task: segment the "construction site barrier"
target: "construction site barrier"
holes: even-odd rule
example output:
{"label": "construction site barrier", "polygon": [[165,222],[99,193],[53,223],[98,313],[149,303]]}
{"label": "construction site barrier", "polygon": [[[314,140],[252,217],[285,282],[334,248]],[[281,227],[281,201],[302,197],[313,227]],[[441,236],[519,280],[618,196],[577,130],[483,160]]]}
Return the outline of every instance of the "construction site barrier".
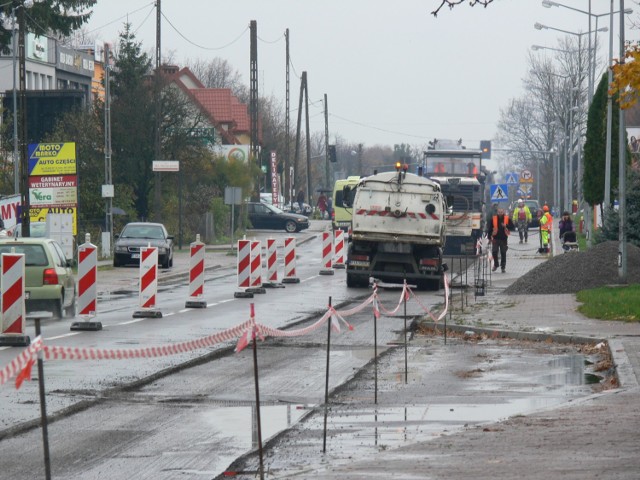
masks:
{"label": "construction site barrier", "polygon": [[77,322],[72,322],[70,330],[85,330],[94,331],[101,330],[102,326],[101,322],[92,320],[97,314],[97,246],[90,243],[90,235],[88,232],[85,236],[85,243],[78,247],[78,313],[84,320]]}
{"label": "construction site barrier", "polygon": [[26,346],[30,344],[30,338],[26,335],[25,326],[26,321],[25,314],[25,255],[20,253],[3,253],[1,256],[1,265],[2,331],[0,335],[0,346]]}
{"label": "construction site barrier", "polygon": [[158,318],[162,318],[162,312],[156,309],[158,277],[158,251],[157,247],[146,246],[140,248],[139,288],[139,302],[140,310],[134,311],[133,318],[143,318],[147,317]]}
{"label": "construction site barrier", "polygon": [[296,239],[293,237],[287,237],[284,241],[284,275],[282,283],[289,284],[300,283],[300,279],[296,275]]}
{"label": "construction site barrier", "polygon": [[200,241],[200,234],[197,234],[194,242],[190,244],[189,282],[189,296],[185,303],[185,308],[206,308],[208,303],[203,299],[204,287],[204,278],[205,244]]}
{"label": "construction site barrier", "polygon": [[322,235],[322,267],[320,271],[320,275],[334,275],[334,270],[332,269],[333,251],[333,236],[332,232],[325,231]]}

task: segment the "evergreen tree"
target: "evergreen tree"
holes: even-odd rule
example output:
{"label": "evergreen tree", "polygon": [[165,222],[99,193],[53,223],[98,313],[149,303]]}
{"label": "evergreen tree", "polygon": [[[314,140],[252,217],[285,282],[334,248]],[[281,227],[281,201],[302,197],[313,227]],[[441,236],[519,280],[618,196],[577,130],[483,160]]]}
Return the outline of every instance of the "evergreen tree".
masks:
{"label": "evergreen tree", "polygon": [[91,13],[87,9],[95,5],[97,0],[41,0],[35,2],[29,7],[24,7],[24,1],[8,1],[0,5],[0,52],[7,54],[12,41],[12,34],[13,14],[21,8],[25,8],[29,14],[24,16],[26,31],[40,35],[53,33],[66,36],[83,25],[89,20]]}
{"label": "evergreen tree", "polygon": [[[585,200],[591,205],[601,204],[604,199],[605,182],[606,136],[608,83],[606,73],[599,83],[593,98],[588,114],[586,139],[584,149],[584,160],[583,191]],[[618,178],[618,154],[619,108],[617,97],[613,97],[611,157],[611,192],[617,188]]]}
{"label": "evergreen tree", "polygon": [[151,72],[151,60],[147,54],[142,52],[141,43],[137,42],[130,24],[126,24],[124,30],[120,35],[119,44],[113,70],[111,87],[112,97],[111,111],[112,129],[112,167],[114,184],[129,184],[132,188],[136,213],[139,219],[149,219],[149,196],[153,187],[152,162],[154,158],[154,131],[155,121],[152,84],[148,79]]}

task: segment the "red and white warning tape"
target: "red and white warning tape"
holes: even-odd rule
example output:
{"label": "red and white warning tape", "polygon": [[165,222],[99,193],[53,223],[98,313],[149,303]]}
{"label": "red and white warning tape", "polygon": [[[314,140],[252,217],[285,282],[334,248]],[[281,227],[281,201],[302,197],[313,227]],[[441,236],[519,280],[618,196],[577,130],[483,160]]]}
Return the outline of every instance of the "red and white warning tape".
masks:
{"label": "red and white warning tape", "polygon": [[0,385],[5,383],[24,368],[32,359],[42,347],[42,337],[40,336],[34,339],[30,345],[25,349],[5,367],[0,372]]}
{"label": "red and white warning tape", "polygon": [[237,339],[236,352],[240,351],[248,345],[249,341],[257,337],[297,337],[310,334],[330,321],[333,330],[340,332],[340,320],[350,331],[354,327],[343,318],[360,312],[373,303],[374,314],[379,318],[381,311],[388,315],[393,315],[397,313],[404,300],[413,297],[423,310],[436,322],[446,315],[449,304],[449,280],[445,274],[445,308],[437,318],[420,301],[413,291],[405,283],[397,306],[392,310],[383,306],[380,302],[376,286],[372,295],[359,305],[348,310],[337,311],[333,306],[329,307],[319,320],[304,328],[293,330],[283,330],[256,323],[253,303],[252,305],[250,319],[226,330],[195,340],[168,345],[126,349],[110,349],[52,346],[44,344],[42,337],[38,337],[0,372],[0,386],[18,374],[15,385],[18,389],[23,380],[30,377],[30,369],[34,362],[34,357],[41,351],[45,360],[115,360],[141,358],[153,358],[179,354],[215,345],[223,342]]}

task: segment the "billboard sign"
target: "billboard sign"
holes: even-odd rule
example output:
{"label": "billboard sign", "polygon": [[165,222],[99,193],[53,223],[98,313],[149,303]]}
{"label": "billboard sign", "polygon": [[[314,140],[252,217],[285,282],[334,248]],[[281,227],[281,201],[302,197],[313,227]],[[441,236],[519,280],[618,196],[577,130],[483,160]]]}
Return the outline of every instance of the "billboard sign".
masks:
{"label": "billboard sign", "polygon": [[29,175],[76,175],[76,157],[75,142],[66,142],[64,143],[48,143],[28,144]]}

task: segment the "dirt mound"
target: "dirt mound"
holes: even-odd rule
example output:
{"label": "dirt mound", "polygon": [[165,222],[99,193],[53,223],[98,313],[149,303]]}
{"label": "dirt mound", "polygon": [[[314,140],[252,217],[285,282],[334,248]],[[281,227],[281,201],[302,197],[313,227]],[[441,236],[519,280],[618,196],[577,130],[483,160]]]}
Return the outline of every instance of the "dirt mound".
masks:
{"label": "dirt mound", "polygon": [[[521,277],[503,292],[510,295],[519,294],[551,294],[574,293],[582,290],[620,283],[618,275],[618,256],[619,242],[611,241],[601,243],[586,251],[564,253],[551,258]],[[627,275],[628,283],[640,283],[640,248],[627,243]]]}

